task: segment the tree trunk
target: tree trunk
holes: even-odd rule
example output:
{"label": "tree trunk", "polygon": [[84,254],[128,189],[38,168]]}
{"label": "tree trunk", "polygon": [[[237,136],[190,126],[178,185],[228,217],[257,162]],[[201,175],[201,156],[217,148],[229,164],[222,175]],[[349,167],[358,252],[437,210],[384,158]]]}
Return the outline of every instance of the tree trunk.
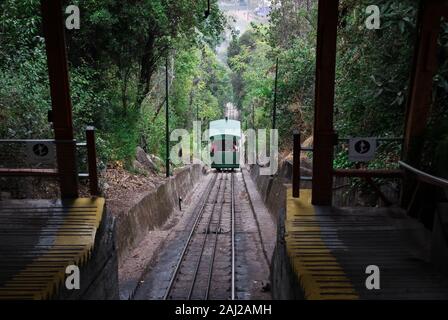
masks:
{"label": "tree trunk", "polygon": [[153,72],[154,73],[156,61],[154,52],[155,48],[155,38],[154,33],[150,32],[146,43],[145,48],[143,55],[141,59],[141,69],[138,87],[137,105],[141,105],[146,95],[149,91],[150,83]]}
{"label": "tree trunk", "polygon": [[126,114],[127,111],[127,105],[128,107],[127,98],[127,93],[129,74],[130,74],[130,70],[131,69],[127,68],[123,71],[122,82],[123,80],[122,87],[122,95],[121,93],[122,99],[122,103],[123,109]]}

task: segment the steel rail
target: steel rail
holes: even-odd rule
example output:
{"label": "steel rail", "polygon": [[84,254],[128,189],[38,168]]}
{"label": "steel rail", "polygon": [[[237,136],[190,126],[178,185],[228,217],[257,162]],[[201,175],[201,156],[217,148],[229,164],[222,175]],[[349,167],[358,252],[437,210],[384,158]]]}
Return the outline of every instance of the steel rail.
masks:
{"label": "steel rail", "polygon": [[206,205],[207,205],[209,197],[213,188],[215,185],[217,178],[217,174],[210,182],[207,186],[208,189],[206,195],[197,215],[194,223],[187,240],[176,265],[163,299],[163,300],[167,300],[168,296],[172,289],[174,282],[177,277],[179,270],[185,256],[187,249],[188,248],[194,233],[196,229],[203,214]]}
{"label": "steel rail", "polygon": [[[208,236],[209,230],[214,213],[217,201],[218,201],[219,195],[221,189],[221,185],[222,183],[220,183],[218,187],[217,194],[215,200],[213,204],[212,210],[209,217],[205,234],[202,242],[200,254],[195,268],[193,279],[192,281],[187,299],[190,300],[196,283],[197,276],[199,272],[200,264],[201,264],[206,242]],[[224,196],[227,178],[227,174],[225,174],[225,179],[221,178],[221,182],[224,180],[224,187],[223,198],[224,200]]]}
{"label": "steel rail", "polygon": [[232,259],[231,263],[232,267],[231,276],[231,300],[235,300],[235,209],[234,188],[234,175],[232,172],[231,181],[231,234],[231,244],[232,248],[231,249]]}
{"label": "steel rail", "polygon": [[[226,184],[224,190],[224,191],[219,214],[217,227],[215,229],[215,239],[213,247],[212,255],[210,264],[209,266],[207,284],[206,291],[204,296],[204,300],[208,299],[212,281],[213,273],[213,269],[215,258],[218,240],[218,237],[221,224],[222,220],[223,208],[226,201],[225,200],[225,196]],[[232,172],[230,177],[231,177],[230,181],[231,185],[231,192],[233,192],[232,183],[233,185],[233,174]]]}
{"label": "steel rail", "polygon": [[[260,241],[261,246],[263,250],[263,255],[265,259],[266,263],[269,268],[270,265],[270,261],[268,257],[267,251],[264,243],[259,220],[258,219],[255,210],[254,204],[251,197],[249,196],[248,197],[248,198],[253,218],[257,226],[257,231]],[[242,179],[244,185],[244,189],[247,193],[249,195],[249,192],[245,176],[244,177],[243,169],[241,169]]]}

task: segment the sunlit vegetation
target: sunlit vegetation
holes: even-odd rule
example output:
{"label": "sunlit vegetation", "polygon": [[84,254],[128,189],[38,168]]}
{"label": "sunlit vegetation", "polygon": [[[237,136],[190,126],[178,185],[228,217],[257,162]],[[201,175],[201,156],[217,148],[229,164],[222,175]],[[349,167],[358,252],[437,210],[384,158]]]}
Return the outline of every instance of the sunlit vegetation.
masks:
{"label": "sunlit vegetation", "polygon": [[[214,49],[220,40],[227,21],[217,7],[217,1],[212,1],[211,14],[205,19],[206,1],[178,0],[174,1],[154,0],[125,1],[97,0],[93,1],[65,1],[65,5],[72,4],[79,5],[81,12],[81,26],[79,30],[66,30],[74,124],[77,139],[84,140],[83,131],[88,124],[97,127],[98,139],[97,144],[103,161],[120,161],[129,166],[132,162],[138,144],[147,152],[164,156],[165,100],[165,63],[168,58],[170,97],[170,128],[189,128],[197,116],[205,121],[221,117],[226,97],[232,89],[227,68],[217,60]],[[47,119],[47,111],[51,108],[44,42],[42,31],[39,0],[7,0],[0,3],[0,136],[4,138],[52,138],[52,131]]]}
{"label": "sunlit vegetation", "polygon": [[[67,31],[67,40],[76,138],[82,140],[85,125],[94,125],[98,130],[98,145],[102,159],[132,163],[136,147],[141,146],[145,151],[165,157],[165,65],[168,58],[170,94],[170,127],[190,129],[194,120],[208,121],[222,117],[224,103],[232,100],[241,112],[242,127],[269,128],[272,124],[275,64],[279,59],[277,113],[281,147],[288,151],[291,145],[291,133],[294,128],[300,129],[304,138],[312,136],[316,50],[317,0],[274,0],[268,24],[254,26],[242,35],[235,34],[229,46],[227,65],[217,60],[215,48],[221,42],[227,21],[218,8],[217,1],[212,1],[211,15],[205,19],[206,1],[178,0],[174,1],[158,0],[121,1],[98,0],[94,1],[69,1],[82,7],[81,29]],[[335,111],[335,127],[340,137],[358,136],[399,137],[403,135],[405,114],[416,33],[418,0],[379,0],[375,2],[381,9],[381,26],[379,30],[370,30],[365,27],[367,0],[341,0],[337,48]],[[4,138],[48,138],[53,134],[47,118],[50,103],[44,41],[42,33],[38,0],[5,0],[0,3],[0,136]],[[448,27],[444,22],[439,41],[439,71],[434,80],[434,102],[423,157],[427,166],[433,167],[432,155],[439,153],[447,143],[448,69],[447,65]],[[393,166],[400,155],[400,142],[384,148],[370,166],[376,168]],[[338,149],[335,160],[336,167],[350,167],[345,150]]]}
{"label": "sunlit vegetation", "polygon": [[[340,15],[338,28],[335,106],[335,128],[340,137],[360,136],[391,137],[402,137],[404,130],[404,121],[415,42],[418,1],[410,0],[393,1],[383,0],[374,3],[381,8],[381,26],[379,30],[370,30],[365,27],[366,14],[365,9],[371,3],[367,1],[341,0],[340,5]],[[235,100],[244,117],[243,122],[254,123],[255,127],[270,127],[272,122],[273,95],[275,70],[275,60],[279,58],[278,101],[278,128],[284,149],[290,149],[292,129],[299,128],[305,138],[312,136],[317,25],[317,1],[274,0],[269,26],[257,25],[239,37],[234,38],[229,50],[229,64],[233,71],[232,81],[234,86]],[[447,115],[448,74],[446,69],[447,27],[443,24],[440,39],[440,68],[434,82],[434,105],[432,111],[432,119],[427,139],[427,165],[431,165],[430,159],[434,149],[441,150],[448,136]],[[373,169],[395,166],[401,152],[400,141],[382,147],[376,160],[369,164]],[[343,146],[336,150],[335,167],[349,167],[355,165],[347,161],[347,153]]]}

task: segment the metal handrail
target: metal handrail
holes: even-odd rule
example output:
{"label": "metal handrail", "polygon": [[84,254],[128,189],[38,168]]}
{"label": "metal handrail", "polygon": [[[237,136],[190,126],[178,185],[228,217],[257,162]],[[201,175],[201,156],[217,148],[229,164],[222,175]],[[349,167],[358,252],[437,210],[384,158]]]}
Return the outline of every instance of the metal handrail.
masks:
{"label": "metal handrail", "polygon": [[[89,179],[90,191],[92,195],[96,196],[100,194],[98,183],[98,175],[96,158],[97,158],[95,142],[95,128],[90,126],[86,128],[86,142],[77,142],[76,139],[70,140],[40,139],[0,139],[0,144],[5,143],[5,144],[14,143],[53,143],[57,145],[60,144],[73,144],[77,147],[82,148],[87,148],[88,173],[78,173],[77,178],[85,178]],[[58,169],[40,169],[28,168],[22,169],[0,168],[0,176],[16,177],[31,176],[54,177],[60,176]]]}
{"label": "metal handrail", "polygon": [[[395,137],[386,137],[382,138],[376,138],[376,141],[383,142],[387,142],[391,141],[392,142],[397,142],[405,140],[403,139],[405,138]],[[342,137],[344,138],[337,138],[338,142],[346,142],[350,140],[352,138],[346,137]]]}
{"label": "metal handrail", "polygon": [[440,177],[434,176],[415,168],[408,164],[402,161],[398,161],[399,165],[405,169],[415,174],[420,181],[425,182],[432,185],[438,186],[444,188],[448,188],[448,180]]}
{"label": "metal handrail", "polygon": [[0,139],[0,143],[6,143],[4,144],[15,143],[39,143],[37,142],[46,143],[52,143],[63,144],[76,143],[76,141],[75,139],[71,140],[65,140],[45,139]]}

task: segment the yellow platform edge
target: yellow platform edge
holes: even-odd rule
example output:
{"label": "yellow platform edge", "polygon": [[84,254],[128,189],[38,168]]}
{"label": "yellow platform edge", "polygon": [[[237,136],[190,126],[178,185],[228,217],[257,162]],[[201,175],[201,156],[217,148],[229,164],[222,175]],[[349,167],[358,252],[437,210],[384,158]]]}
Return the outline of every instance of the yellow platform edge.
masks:
{"label": "yellow platform edge", "polygon": [[[95,214],[93,218],[85,219],[83,226],[91,227],[91,233],[88,235],[78,235],[74,241],[73,236],[67,236],[59,232],[56,237],[50,250],[36,259],[4,285],[0,290],[0,300],[5,299],[15,299],[19,300],[26,299],[40,300],[47,299],[51,299],[59,290],[62,284],[64,285],[66,275],[65,270],[66,266],[73,265],[81,267],[88,261],[91,255],[95,241],[96,232],[101,222],[104,210],[105,202],[105,198],[79,198],[71,200],[63,200],[62,204],[70,208],[64,223],[60,229],[69,226],[73,228],[73,223],[71,221],[82,208],[95,208]],[[82,248],[71,257],[61,261],[65,267],[58,268],[52,267],[45,267],[39,266],[45,261],[52,260],[51,252],[57,251],[60,247],[65,245],[76,245]],[[43,281],[36,280],[38,275],[41,280],[43,274],[47,274]]]}
{"label": "yellow platform edge", "polygon": [[[300,190],[300,198],[292,198],[292,187],[287,187],[286,204],[285,235],[286,249],[290,262],[297,277],[306,299],[313,300],[352,300],[359,299],[359,296],[355,290],[351,282],[331,252],[327,247],[320,234],[320,228],[315,213],[315,209],[311,202],[311,190],[307,189]],[[307,232],[313,232],[313,238],[308,238],[307,242],[300,241],[299,236]],[[300,226],[300,221],[315,222],[312,227],[308,226]],[[303,252],[315,254],[315,257],[304,256]],[[304,244],[308,245],[312,244],[312,249],[305,247]],[[322,263],[317,263],[319,268],[316,268],[316,261],[325,261]],[[326,270],[331,265],[331,271]]]}

